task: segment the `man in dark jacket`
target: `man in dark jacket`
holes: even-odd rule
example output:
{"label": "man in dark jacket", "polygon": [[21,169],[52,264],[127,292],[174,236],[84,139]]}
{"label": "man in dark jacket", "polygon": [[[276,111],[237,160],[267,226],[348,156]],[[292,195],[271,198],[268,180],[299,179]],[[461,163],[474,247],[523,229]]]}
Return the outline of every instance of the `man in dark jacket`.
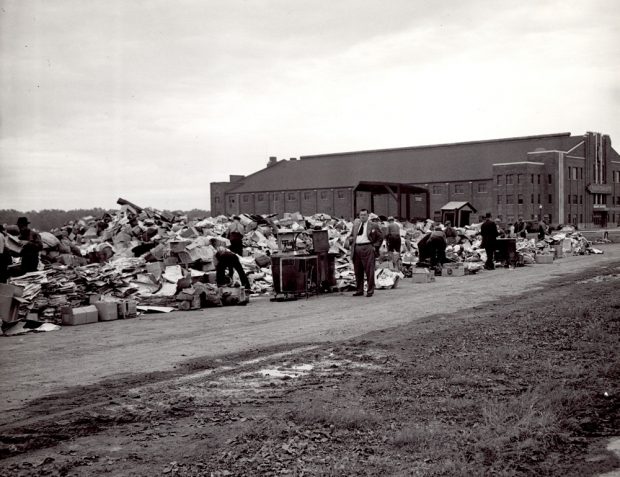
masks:
{"label": "man in dark jacket", "polygon": [[440,270],[442,266],[446,261],[446,252],[447,242],[445,233],[439,226],[435,226],[434,230],[430,234],[428,241],[428,245],[430,252],[430,263],[431,267],[438,267]]}
{"label": "man in dark jacket", "polygon": [[376,254],[375,249],[379,247],[383,240],[383,234],[379,225],[369,220],[369,213],[367,209],[361,209],[359,213],[359,218],[354,221],[352,231],[348,239],[347,245],[350,247],[356,281],[356,291],[352,296],[363,296],[364,274],[368,283],[366,296],[370,297],[374,294],[375,284],[375,264]]}
{"label": "man in dark jacket", "polygon": [[32,272],[38,270],[39,258],[39,253],[43,248],[41,237],[39,234],[28,227],[29,223],[28,219],[25,217],[19,217],[17,221],[17,225],[19,229],[19,238],[22,248],[20,255],[21,257],[21,274]]}
{"label": "man in dark jacket", "polygon": [[485,220],[481,226],[482,246],[486,250],[487,259],[485,263],[485,269],[492,270],[495,268],[494,263],[494,254],[496,246],[496,240],[499,234],[496,223],[491,218],[491,214],[487,212]]}
{"label": "man in dark jacket", "polygon": [[521,238],[525,238],[527,233],[526,228],[526,224],[524,221],[522,216],[518,216],[518,220],[514,225],[514,232],[516,236]]}
{"label": "man in dark jacket", "polygon": [[549,231],[549,227],[547,223],[548,221],[548,217],[549,216],[545,215],[542,220],[539,224],[538,229],[538,240],[544,240],[546,235]]}
{"label": "man in dark jacket", "polygon": [[401,249],[401,243],[400,226],[391,215],[388,219],[387,231],[386,242],[388,252],[395,252],[400,253]]}
{"label": "man in dark jacket", "polygon": [[216,270],[216,282],[219,287],[224,286],[231,280],[234,274],[234,271],[237,271],[242,284],[246,290],[250,290],[251,288],[250,284],[241,264],[238,256],[230,250],[222,246],[218,246],[216,241],[212,238],[211,245],[215,248]]}

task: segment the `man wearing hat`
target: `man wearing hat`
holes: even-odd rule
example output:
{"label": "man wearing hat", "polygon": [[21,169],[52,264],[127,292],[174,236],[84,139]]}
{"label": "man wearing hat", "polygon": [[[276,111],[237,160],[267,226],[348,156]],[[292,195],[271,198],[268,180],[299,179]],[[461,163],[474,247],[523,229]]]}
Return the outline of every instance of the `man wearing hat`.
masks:
{"label": "man wearing hat", "polygon": [[491,213],[487,213],[484,221],[481,226],[481,231],[482,241],[481,245],[485,250],[487,257],[484,267],[487,270],[495,270],[494,261],[494,254],[499,233],[496,223],[491,218]]}
{"label": "man wearing hat", "polygon": [[363,296],[364,278],[364,274],[368,283],[366,297],[373,296],[375,285],[375,263],[376,255],[375,248],[379,247],[383,240],[383,234],[379,225],[369,220],[369,214],[367,209],[361,209],[359,213],[359,218],[354,221],[352,231],[347,243],[350,246],[356,282],[356,291],[352,296]]}
{"label": "man wearing hat", "polygon": [[29,223],[28,219],[25,217],[18,217],[17,224],[19,231],[19,235],[18,237],[22,246],[22,249],[20,253],[21,259],[21,274],[32,272],[38,270],[39,258],[39,253],[43,248],[42,241],[39,234],[28,227]]}

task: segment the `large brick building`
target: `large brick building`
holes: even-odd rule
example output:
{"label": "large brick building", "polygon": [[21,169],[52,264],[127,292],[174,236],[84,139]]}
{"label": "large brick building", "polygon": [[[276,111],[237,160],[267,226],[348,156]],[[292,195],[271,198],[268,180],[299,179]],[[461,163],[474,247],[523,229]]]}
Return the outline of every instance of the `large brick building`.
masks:
{"label": "large brick building", "polygon": [[449,202],[469,202],[477,211],[474,221],[488,211],[506,221],[514,221],[521,214],[526,220],[548,215],[552,224],[569,223],[582,226],[620,224],[620,156],[611,146],[610,136],[589,132],[579,136],[564,133],[470,142],[306,156],[299,159],[278,160],[272,156],[267,167],[247,176],[231,176],[231,181],[211,183],[211,210],[213,215],[245,213],[266,214],[300,211],[304,216],[320,212],[339,217],[351,218],[359,208],[366,207],[381,215],[392,215],[404,218],[441,218],[441,208]]}

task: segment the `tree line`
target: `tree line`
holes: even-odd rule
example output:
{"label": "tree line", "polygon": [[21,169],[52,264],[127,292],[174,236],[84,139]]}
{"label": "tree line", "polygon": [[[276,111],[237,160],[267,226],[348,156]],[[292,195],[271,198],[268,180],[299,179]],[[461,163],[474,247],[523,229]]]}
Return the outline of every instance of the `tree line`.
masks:
{"label": "tree line", "polygon": [[[107,212],[113,215],[119,209],[90,208],[92,209],[73,209],[69,210],[53,209],[45,209],[38,211],[28,211],[24,212],[13,209],[0,209],[0,224],[12,225],[16,224],[18,217],[24,216],[28,218],[32,227],[40,231],[48,231],[62,226],[71,221],[76,221],[86,217],[92,217],[95,219],[99,219]],[[187,216],[189,220],[205,218],[210,216],[210,212],[202,209],[192,209],[188,211],[165,211],[178,215],[183,215]]]}

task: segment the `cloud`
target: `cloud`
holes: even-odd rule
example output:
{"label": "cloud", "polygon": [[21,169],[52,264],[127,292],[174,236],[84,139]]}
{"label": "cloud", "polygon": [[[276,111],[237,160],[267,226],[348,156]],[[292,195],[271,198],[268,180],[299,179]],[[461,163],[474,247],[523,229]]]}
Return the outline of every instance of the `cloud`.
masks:
{"label": "cloud", "polygon": [[614,1],[545,1],[532,4],[510,1],[435,2],[394,0],[390,2],[347,0],[337,2],[273,0],[90,2],[61,0],[53,2],[24,0],[1,2],[0,37],[0,202],[7,207],[24,208],[96,206],[110,207],[118,194],[138,203],[161,208],[206,207],[209,181],[226,180],[229,174],[249,174],[265,166],[268,156],[295,157],[308,154],[566,131],[600,130],[616,138],[620,133],[612,112],[618,110],[619,45],[617,29],[620,18]]}

